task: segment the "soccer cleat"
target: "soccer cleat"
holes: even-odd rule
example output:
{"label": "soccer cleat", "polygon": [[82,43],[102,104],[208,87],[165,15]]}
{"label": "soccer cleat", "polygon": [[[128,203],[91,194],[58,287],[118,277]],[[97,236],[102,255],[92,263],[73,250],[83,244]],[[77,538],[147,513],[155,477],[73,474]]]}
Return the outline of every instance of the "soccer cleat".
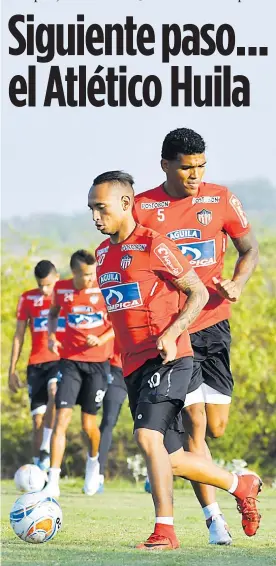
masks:
{"label": "soccer cleat", "polygon": [[37,464],[39,468],[43,471],[47,472],[49,470],[50,466],[50,456],[48,452],[44,450],[40,450],[40,454],[38,464]]}
{"label": "soccer cleat", "polygon": [[167,550],[171,550],[179,548],[179,543],[176,537],[169,538],[158,534],[152,533],[148,539],[143,543],[136,546],[137,549],[148,550],[150,551],[155,550],[162,551]]}
{"label": "soccer cleat", "polygon": [[83,492],[87,495],[91,496],[95,494],[98,490],[100,485],[100,476],[99,471],[100,467],[98,459],[92,459],[88,457],[87,459],[85,477],[85,481],[83,489]]}
{"label": "soccer cleat", "polygon": [[242,514],[242,526],[246,535],[250,537],[255,535],[260,525],[261,516],[258,511],[256,503],[258,494],[261,490],[262,486],[262,481],[258,476],[252,473],[238,475],[238,486],[233,494],[236,498],[238,511]]}
{"label": "soccer cleat", "polygon": [[104,491],[104,484],[102,483],[100,483],[96,493],[99,494],[103,493]]}
{"label": "soccer cleat", "polygon": [[230,545],[232,542],[232,538],[228,526],[225,521],[223,515],[219,515],[214,517],[210,517],[206,522],[206,524],[209,530],[209,544],[222,545]]}
{"label": "soccer cleat", "polygon": [[149,493],[150,494],[152,493],[151,489],[151,485],[148,477],[147,477],[144,484],[144,488],[145,492]]}

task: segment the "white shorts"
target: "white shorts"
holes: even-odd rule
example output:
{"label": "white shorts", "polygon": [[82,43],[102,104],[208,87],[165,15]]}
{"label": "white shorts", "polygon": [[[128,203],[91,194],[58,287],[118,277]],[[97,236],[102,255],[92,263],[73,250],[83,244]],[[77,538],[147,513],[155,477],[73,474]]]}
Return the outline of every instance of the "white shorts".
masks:
{"label": "white shorts", "polygon": [[199,403],[204,403],[224,405],[231,403],[231,396],[225,395],[219,392],[215,389],[204,383],[202,383],[197,389],[192,392],[187,394],[185,400],[184,407]]}

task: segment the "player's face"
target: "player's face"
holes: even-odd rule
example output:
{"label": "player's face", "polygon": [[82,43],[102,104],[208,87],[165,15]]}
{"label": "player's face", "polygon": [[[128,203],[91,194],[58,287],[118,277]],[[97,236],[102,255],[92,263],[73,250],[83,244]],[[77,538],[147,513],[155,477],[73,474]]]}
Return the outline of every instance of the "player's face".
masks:
{"label": "player's face", "polygon": [[173,186],[176,193],[179,197],[196,196],[198,191],[199,186],[204,175],[206,162],[205,153],[190,155],[178,154],[177,160],[169,161],[162,158],[161,165],[163,170],[166,174],[168,183]]}
{"label": "player's face", "polygon": [[58,274],[53,272],[54,273],[51,273],[46,277],[42,279],[36,278],[37,284],[40,291],[42,295],[46,296],[50,296],[52,293],[55,285],[59,278]]}
{"label": "player's face", "polygon": [[88,207],[92,210],[93,220],[97,229],[103,234],[111,235],[117,233],[120,229],[125,215],[130,207],[130,198],[126,195],[125,197],[118,187],[113,187],[111,183],[103,183],[100,185],[94,186],[90,189],[88,197]]}
{"label": "player's face", "polygon": [[96,277],[96,264],[91,265],[87,265],[87,264],[82,262],[78,262],[77,266],[72,270],[73,275],[75,284],[78,289],[82,289],[91,288],[94,281]]}

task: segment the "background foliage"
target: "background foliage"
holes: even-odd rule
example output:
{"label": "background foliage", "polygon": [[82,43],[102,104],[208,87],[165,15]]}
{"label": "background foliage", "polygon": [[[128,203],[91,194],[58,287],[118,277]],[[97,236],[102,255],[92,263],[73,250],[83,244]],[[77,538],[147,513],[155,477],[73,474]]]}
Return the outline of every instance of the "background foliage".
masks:
{"label": "background foliage", "polygon": [[[236,384],[228,428],[223,438],[209,441],[214,458],[230,461],[234,458],[243,458],[251,466],[268,477],[275,475],[276,448],[276,373],[275,369],[276,333],[276,268],[275,259],[276,237],[267,237],[262,239],[260,265],[245,289],[241,301],[233,307],[231,323],[233,340],[232,345],[232,369]],[[67,273],[68,256],[73,250],[65,249],[61,252],[59,246],[47,245],[47,256],[43,249],[34,244],[30,246],[28,252],[24,257],[16,258],[4,253],[2,263],[2,457],[3,475],[10,478],[17,468],[31,459],[31,425],[27,389],[23,389],[15,395],[11,396],[7,386],[7,378],[12,339],[15,326],[15,309],[20,293],[35,286],[33,275],[33,267],[36,262],[44,257],[54,260],[64,277]],[[115,432],[112,448],[109,455],[107,475],[112,477],[117,475],[132,476],[127,466],[127,457],[138,452],[132,438],[132,424],[127,403],[124,404]],[[76,409],[68,434],[68,440],[63,472],[67,475],[83,475],[86,451],[83,446],[80,430],[80,411]],[[30,339],[27,335],[18,368],[21,377],[24,381],[30,343]],[[225,274],[231,274],[235,260],[235,251],[231,248],[227,251]]]}

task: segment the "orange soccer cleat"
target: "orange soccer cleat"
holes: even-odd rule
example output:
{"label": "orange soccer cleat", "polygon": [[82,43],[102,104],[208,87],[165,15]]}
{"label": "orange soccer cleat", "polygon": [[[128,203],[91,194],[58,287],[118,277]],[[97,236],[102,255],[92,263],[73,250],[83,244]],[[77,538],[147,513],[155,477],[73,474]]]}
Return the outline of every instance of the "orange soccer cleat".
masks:
{"label": "orange soccer cleat", "polygon": [[135,547],[138,549],[151,550],[149,551],[156,550],[160,551],[167,550],[171,550],[179,548],[179,542],[175,534],[173,526],[157,524],[156,523],[154,532],[150,536],[145,542],[138,545]]}
{"label": "orange soccer cleat", "polygon": [[261,516],[258,511],[256,503],[258,494],[261,490],[262,486],[262,480],[255,474],[250,473],[246,474],[238,475],[238,486],[233,494],[236,498],[238,511],[242,514],[242,526],[246,535],[250,537],[255,535],[260,525]]}

